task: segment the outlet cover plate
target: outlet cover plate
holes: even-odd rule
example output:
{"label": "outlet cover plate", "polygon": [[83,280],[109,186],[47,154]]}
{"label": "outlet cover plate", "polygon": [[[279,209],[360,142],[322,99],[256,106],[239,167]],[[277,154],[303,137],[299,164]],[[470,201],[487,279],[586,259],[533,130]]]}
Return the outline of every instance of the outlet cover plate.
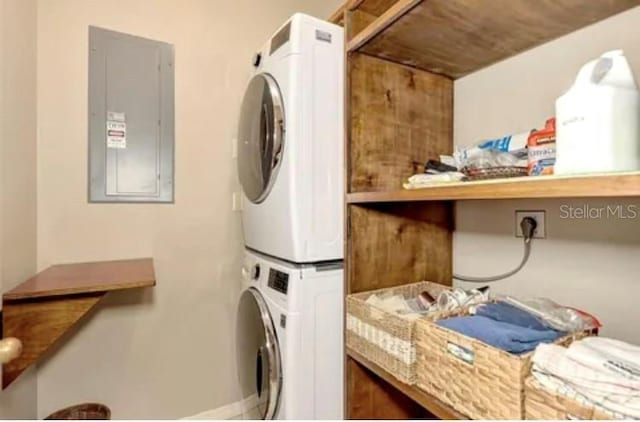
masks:
{"label": "outlet cover plate", "polygon": [[534,238],[541,239],[545,239],[547,234],[546,229],[546,210],[517,210],[515,213],[515,231],[516,237],[520,238],[524,237],[520,226],[520,222],[526,217],[530,217],[537,221],[537,226],[534,232]]}

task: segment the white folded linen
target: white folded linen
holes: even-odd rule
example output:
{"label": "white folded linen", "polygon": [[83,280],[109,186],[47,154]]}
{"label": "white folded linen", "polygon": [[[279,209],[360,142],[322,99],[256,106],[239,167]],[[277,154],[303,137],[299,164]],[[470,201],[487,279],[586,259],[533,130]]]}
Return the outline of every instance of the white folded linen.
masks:
{"label": "white folded linen", "polygon": [[631,419],[631,416],[615,412],[600,405],[594,402],[577,391],[572,387],[561,379],[543,371],[538,365],[534,364],[532,368],[532,373],[534,377],[544,389],[569,398],[585,406],[594,407],[598,409],[601,412],[608,415],[613,419]]}
{"label": "white folded linen", "polygon": [[588,337],[573,344],[568,348],[567,353],[568,358],[594,370],[616,376],[619,382],[631,388],[640,390],[640,347],[618,340],[601,337]]}
{"label": "white folded linen", "polygon": [[[536,350],[532,359],[535,366],[534,375],[543,385],[551,385],[560,383],[580,394],[595,404],[611,411],[635,418],[640,418],[640,379],[627,376],[630,369],[631,373],[640,361],[634,360],[640,357],[637,348],[628,344],[619,344],[616,340],[604,339],[592,341],[598,337],[594,337],[575,342],[568,348],[552,344],[541,344]],[[623,375],[620,368],[626,368]]]}
{"label": "white folded linen", "polygon": [[403,187],[408,190],[413,189],[418,189],[432,186],[442,184],[458,182],[464,178],[464,174],[457,172],[445,172],[438,174],[417,174],[410,177],[407,182],[403,184]]}

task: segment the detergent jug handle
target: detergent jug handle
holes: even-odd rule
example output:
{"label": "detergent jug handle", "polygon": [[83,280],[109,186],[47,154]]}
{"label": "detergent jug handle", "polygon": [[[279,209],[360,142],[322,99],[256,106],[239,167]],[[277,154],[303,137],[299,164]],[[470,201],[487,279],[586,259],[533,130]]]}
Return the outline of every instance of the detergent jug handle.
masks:
{"label": "detergent jug handle", "polygon": [[591,76],[591,82],[594,84],[599,84],[609,72],[613,66],[613,59],[609,57],[605,57],[603,56],[597,60],[593,68]]}
{"label": "detergent jug handle", "polygon": [[638,90],[638,88],[631,68],[624,54],[624,50],[613,50],[603,54],[596,62],[592,75],[592,83],[599,85],[606,85],[623,89]]}

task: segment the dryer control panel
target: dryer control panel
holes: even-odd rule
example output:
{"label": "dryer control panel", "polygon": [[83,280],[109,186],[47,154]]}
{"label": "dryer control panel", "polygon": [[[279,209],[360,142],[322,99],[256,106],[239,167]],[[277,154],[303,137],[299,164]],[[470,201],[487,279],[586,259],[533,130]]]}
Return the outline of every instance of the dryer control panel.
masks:
{"label": "dryer control panel", "polygon": [[289,274],[276,270],[272,268],[269,272],[268,285],[271,288],[277,291],[286,295],[288,288]]}

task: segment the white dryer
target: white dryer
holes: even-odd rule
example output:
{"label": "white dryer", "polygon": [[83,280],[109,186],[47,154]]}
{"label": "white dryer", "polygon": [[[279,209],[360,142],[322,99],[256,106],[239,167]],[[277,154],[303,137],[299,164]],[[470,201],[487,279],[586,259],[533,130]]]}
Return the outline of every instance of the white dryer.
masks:
{"label": "white dryer", "polygon": [[243,224],[245,243],[248,248],[292,262],[308,263],[343,259],[343,183],[344,49],[343,28],[303,14],[296,14],[280,28],[254,58],[255,72],[244,94],[238,131],[238,173],[244,191]]}
{"label": "white dryer", "polygon": [[252,419],[292,419],[303,420],[324,419],[343,420],[343,337],[342,333],[343,287],[341,263],[314,265],[296,265],[266,257],[246,251],[243,269],[244,285],[238,308],[236,334],[236,351],[239,381],[245,405],[245,415]]}

